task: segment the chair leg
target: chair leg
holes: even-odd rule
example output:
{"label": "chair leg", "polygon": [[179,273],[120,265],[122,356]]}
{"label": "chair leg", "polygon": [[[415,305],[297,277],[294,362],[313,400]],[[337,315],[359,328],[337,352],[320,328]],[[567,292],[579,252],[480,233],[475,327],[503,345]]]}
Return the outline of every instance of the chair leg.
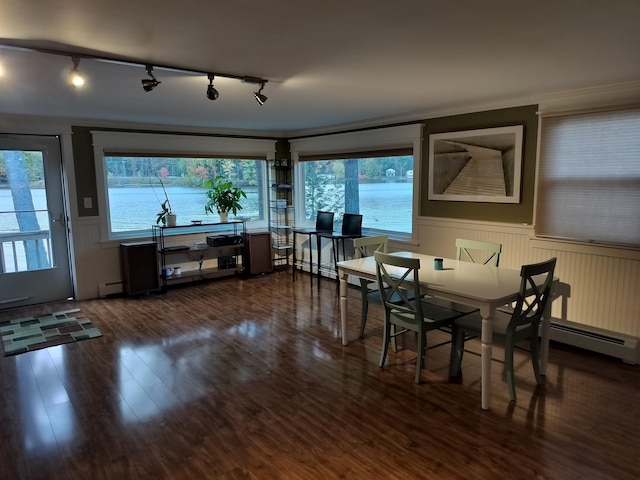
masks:
{"label": "chair leg", "polygon": [[415,377],[415,383],[419,384],[421,380],[421,371],[424,366],[425,359],[426,339],[426,333],[427,332],[423,331],[417,334],[417,347],[416,349],[417,359]]}
{"label": "chair leg", "polygon": [[457,326],[453,325],[452,330],[452,339],[450,359],[450,365],[449,376],[452,378],[458,377],[461,372],[461,364],[464,351],[465,331]]}
{"label": "chair leg", "polygon": [[514,375],[514,347],[513,340],[507,337],[505,344],[505,351],[504,368],[511,402],[516,402],[515,382]]}
{"label": "chair leg", "polygon": [[397,341],[396,326],[392,324],[390,327],[391,342],[392,348],[395,353],[397,353],[398,349],[397,345]]}
{"label": "chair leg", "polygon": [[[317,234],[316,235],[316,239],[317,247],[316,245],[317,253],[317,281],[318,289],[320,288],[321,276],[321,261],[322,243],[322,239],[321,235]],[[312,277],[311,286],[313,286],[313,274]]]}
{"label": "chair leg", "polygon": [[363,338],[366,325],[368,310],[368,302],[367,298],[366,293],[362,292],[362,311],[359,338]]}
{"label": "chair leg", "polygon": [[537,385],[543,385],[544,381],[542,377],[540,369],[538,336],[534,334],[530,338],[530,345],[531,359],[536,380]]}
{"label": "chair leg", "polygon": [[339,260],[339,253],[340,239],[332,239],[333,261],[333,265],[334,271],[337,278],[337,264]]}
{"label": "chair leg", "polygon": [[296,234],[294,230],[293,234],[293,238],[292,259],[292,282],[295,282],[296,270]]}
{"label": "chair leg", "polygon": [[385,319],[383,334],[383,343],[382,347],[380,360],[379,367],[382,368],[384,367],[386,359],[388,349],[391,338],[391,326],[389,320]]}

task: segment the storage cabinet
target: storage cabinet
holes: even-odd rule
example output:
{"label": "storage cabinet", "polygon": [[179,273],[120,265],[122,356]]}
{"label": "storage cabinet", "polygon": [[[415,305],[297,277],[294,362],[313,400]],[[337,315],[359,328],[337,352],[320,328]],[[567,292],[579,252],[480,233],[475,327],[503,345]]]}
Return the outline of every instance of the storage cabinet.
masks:
{"label": "storage cabinet", "polygon": [[172,227],[153,225],[153,240],[158,253],[159,276],[161,285],[165,288],[172,285],[239,274],[244,271],[243,261],[246,235],[246,224],[242,221],[232,221],[223,223],[192,224]]}
{"label": "storage cabinet", "polygon": [[247,261],[245,267],[250,275],[256,275],[273,272],[273,261],[271,253],[271,236],[270,232],[260,232],[247,234],[246,248],[245,250]]}
{"label": "storage cabinet", "polygon": [[272,238],[272,250],[274,267],[288,269],[293,247],[293,228],[295,224],[293,201],[293,189],[291,183],[291,172],[288,160],[272,160],[269,167],[270,200],[269,207],[269,228]]}
{"label": "storage cabinet", "polygon": [[160,289],[160,280],[158,270],[158,264],[156,244],[153,242],[134,242],[130,243],[124,243],[120,245],[121,261],[121,267],[123,283],[123,292],[128,295],[141,295],[159,291]]}

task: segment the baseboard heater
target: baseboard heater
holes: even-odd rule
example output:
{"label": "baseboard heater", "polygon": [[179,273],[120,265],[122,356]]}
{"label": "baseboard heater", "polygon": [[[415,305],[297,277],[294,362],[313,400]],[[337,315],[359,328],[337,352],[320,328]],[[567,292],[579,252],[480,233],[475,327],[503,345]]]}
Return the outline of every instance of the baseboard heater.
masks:
{"label": "baseboard heater", "polygon": [[99,297],[102,298],[109,297],[107,296],[123,293],[123,281],[114,281],[112,282],[103,282],[98,284],[99,293]]}
{"label": "baseboard heater", "polygon": [[550,336],[551,340],[585,349],[620,359],[625,363],[636,365],[640,359],[640,346],[639,339],[629,336],[612,332],[605,330],[572,322],[552,319],[551,323]]}

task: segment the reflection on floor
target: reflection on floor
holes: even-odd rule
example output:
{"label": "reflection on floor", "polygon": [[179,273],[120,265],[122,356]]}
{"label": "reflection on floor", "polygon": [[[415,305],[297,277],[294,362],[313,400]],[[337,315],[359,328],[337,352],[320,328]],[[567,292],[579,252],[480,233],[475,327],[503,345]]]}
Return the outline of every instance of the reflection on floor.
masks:
{"label": "reflection on floor", "polygon": [[[413,384],[415,361],[412,336],[405,338],[398,353],[390,352],[386,368],[378,369],[382,328],[380,308],[372,305],[365,337],[343,348],[339,339],[339,303],[333,281],[323,280],[323,288],[310,287],[304,276],[292,283],[290,271],[247,279],[233,278],[171,290],[167,294],[140,298],[116,298],[73,303],[101,329],[103,337],[0,359],[0,478],[93,479],[98,478],[255,479],[488,478],[576,479],[589,478],[634,479],[639,477],[637,434],[640,429],[639,369],[608,358],[553,344],[546,388],[536,388],[527,354],[516,353],[517,404],[510,403],[500,363],[493,365],[492,410],[486,413],[480,409],[480,359],[466,354],[460,383],[447,379],[449,346],[428,350],[422,385]],[[360,294],[356,288],[350,288],[350,338],[356,338],[360,317]],[[0,313],[0,321],[53,310],[51,305]],[[445,332],[430,333],[430,345],[447,339]],[[479,350],[478,341],[471,341],[468,348]],[[494,356],[503,354],[496,346]]]}

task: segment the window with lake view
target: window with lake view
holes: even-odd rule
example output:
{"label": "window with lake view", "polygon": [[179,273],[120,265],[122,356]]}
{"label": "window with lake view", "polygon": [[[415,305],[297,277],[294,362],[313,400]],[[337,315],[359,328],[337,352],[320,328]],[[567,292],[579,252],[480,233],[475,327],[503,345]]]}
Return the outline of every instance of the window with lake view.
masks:
{"label": "window with lake view", "polygon": [[346,213],[358,213],[363,215],[363,228],[393,233],[408,234],[412,233],[414,157],[405,150],[401,154],[391,155],[382,153],[378,156],[326,159],[303,159],[299,162],[304,186],[304,220],[315,221],[317,210],[330,211],[335,213],[335,229],[340,231],[342,215]]}
{"label": "window with lake view", "polygon": [[127,156],[105,155],[104,160],[105,179],[107,188],[106,195],[110,234],[117,236],[139,232],[148,232],[155,223],[162,204],[165,200],[165,190],[173,213],[177,215],[178,224],[187,224],[195,220],[214,223],[220,220],[217,215],[205,214],[204,206],[207,200],[204,182],[219,175],[231,181],[245,192],[248,198],[241,198],[242,209],[234,219],[244,220],[249,223],[264,221],[266,212],[265,172],[265,161],[261,160],[234,158],[206,158],[147,156]]}

